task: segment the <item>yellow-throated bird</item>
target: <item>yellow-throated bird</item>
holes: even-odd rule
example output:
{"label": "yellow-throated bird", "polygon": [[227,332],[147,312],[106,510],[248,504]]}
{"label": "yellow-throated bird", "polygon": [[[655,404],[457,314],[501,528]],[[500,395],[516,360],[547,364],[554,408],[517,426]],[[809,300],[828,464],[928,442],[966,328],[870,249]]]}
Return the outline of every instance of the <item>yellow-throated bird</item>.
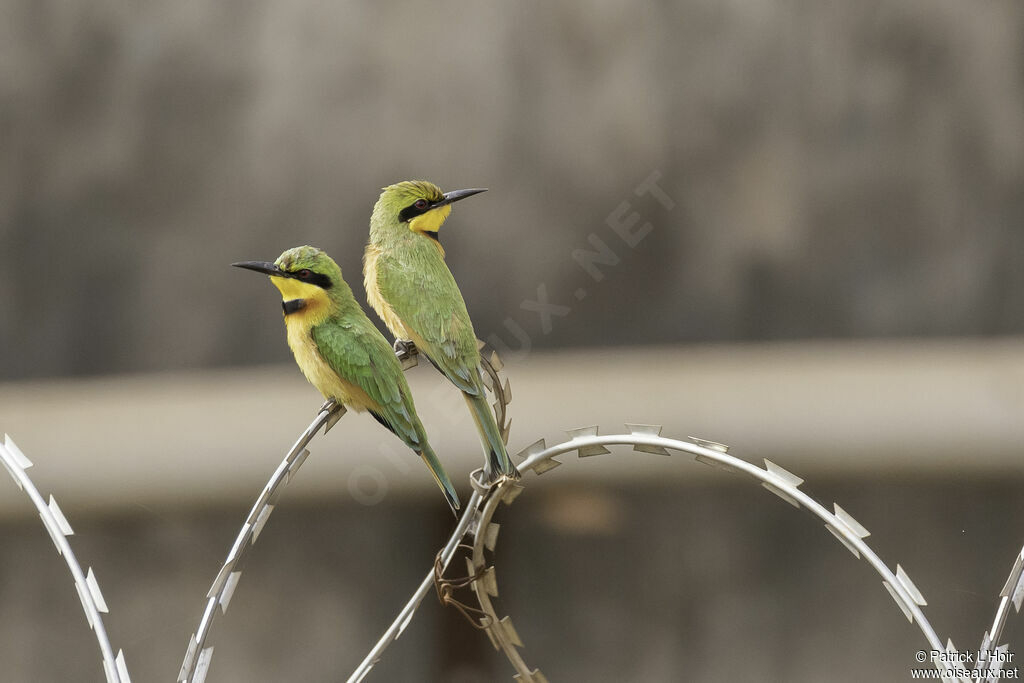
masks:
{"label": "yellow-throated bird", "polygon": [[518,478],[519,473],[509,458],[493,414],[487,402],[480,369],[480,357],[475,334],[462,295],[444,259],[444,251],[438,239],[438,230],[450,214],[452,203],[484,191],[480,189],[469,189],[443,193],[439,187],[427,181],[406,181],[384,188],[371,215],[369,242],[364,257],[364,281],[369,303],[397,338],[410,340],[463,393],[480,436],[486,455],[484,474],[490,482],[502,475]]}
{"label": "yellow-throated bird", "polygon": [[438,458],[429,445],[425,430],[416,412],[411,393],[393,349],[369,319],[343,279],[340,267],[326,253],[314,247],[304,246],[287,250],[274,262],[239,262],[231,265],[267,274],[282,295],[288,343],[300,368],[308,380],[328,399],[332,399],[357,412],[367,411],[422,458],[454,511],[459,508],[458,497]]}

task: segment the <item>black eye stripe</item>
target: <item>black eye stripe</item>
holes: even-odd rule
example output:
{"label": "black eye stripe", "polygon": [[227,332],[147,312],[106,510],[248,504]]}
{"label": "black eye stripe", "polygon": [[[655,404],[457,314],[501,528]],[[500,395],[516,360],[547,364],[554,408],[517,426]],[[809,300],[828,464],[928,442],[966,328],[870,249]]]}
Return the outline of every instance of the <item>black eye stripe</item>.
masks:
{"label": "black eye stripe", "polygon": [[407,222],[416,216],[421,215],[424,211],[416,208],[415,205],[411,205],[401,210],[399,217],[400,222]]}
{"label": "black eye stripe", "polygon": [[[429,200],[423,199],[422,201],[428,202],[421,208],[418,209],[415,202],[401,210],[398,217],[400,222],[407,222],[413,218],[430,210],[432,204]],[[417,202],[422,200],[416,200]]]}
{"label": "black eye stripe", "polygon": [[328,276],[320,273],[311,272],[309,276],[301,279],[298,275],[298,271],[288,273],[289,276],[302,282],[314,285],[326,290],[331,288],[333,283]]}

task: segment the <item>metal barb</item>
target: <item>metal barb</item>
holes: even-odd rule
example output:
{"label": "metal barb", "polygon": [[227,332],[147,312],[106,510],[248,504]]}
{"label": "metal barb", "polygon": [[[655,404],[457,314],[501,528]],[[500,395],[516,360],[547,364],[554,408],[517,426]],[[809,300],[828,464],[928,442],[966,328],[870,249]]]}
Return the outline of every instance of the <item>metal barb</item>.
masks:
{"label": "metal barb", "polygon": [[541,438],[528,446],[518,453],[517,452],[516,457],[525,460],[542,453],[546,448],[545,439]]}
{"label": "metal barb", "polygon": [[20,489],[24,488],[23,482],[27,476],[24,471],[32,466],[32,462],[25,456],[13,441],[9,435],[5,434],[4,442],[0,447],[0,461],[13,479]]}
{"label": "metal barb", "polygon": [[[0,451],[6,452],[7,458],[5,458],[22,470],[31,468],[33,465],[32,461],[24,454],[9,435],[5,433],[3,447]],[[4,454],[0,452],[0,455]]]}
{"label": "metal barb", "polygon": [[592,426],[590,426],[566,430],[566,434],[572,439],[582,438],[580,437],[599,436],[599,428],[596,424]]}
{"label": "metal barb", "polygon": [[845,545],[856,558],[860,559],[860,552],[851,539],[861,539],[870,535],[867,529],[836,503],[834,503],[835,517],[834,521],[825,523],[826,528],[839,540]]}
{"label": "metal barb", "polygon": [[561,461],[553,457],[551,458],[539,461],[532,467],[533,471],[538,475],[542,474],[555,468],[563,464]]}
{"label": "metal barb", "polygon": [[489,551],[493,552],[495,547],[500,529],[500,524],[492,522],[487,527],[485,532],[484,541],[485,546]]}
{"label": "metal barb", "polygon": [[[640,436],[648,436],[655,437],[660,436],[662,429],[662,425],[625,423],[625,425],[628,431],[632,434]],[[634,451],[660,455],[668,456],[671,454],[664,448],[659,446],[648,444],[637,444],[632,447]]]}
{"label": "metal barb", "polygon": [[856,546],[851,543],[847,538],[848,532],[840,527],[826,522],[825,527],[858,559],[860,559],[860,553]]}
{"label": "metal barb", "polygon": [[694,437],[688,435],[687,440],[699,449],[693,453],[696,461],[710,466],[716,469],[736,473],[742,473],[741,470],[734,466],[733,464],[736,459],[727,455],[728,447],[720,443]]}
{"label": "metal barb", "polygon": [[897,563],[897,579],[917,605],[925,606],[927,603],[920,591],[914,584],[901,566]]}
{"label": "metal barb", "polygon": [[600,445],[594,445],[592,446],[581,446],[578,450],[578,458],[584,458],[611,453],[608,449]]}
{"label": "metal barb", "polygon": [[66,537],[74,534],[73,530],[52,494],[49,499],[48,507],[61,534]]}
{"label": "metal barb", "polygon": [[491,366],[493,367],[496,372],[500,372],[504,366],[503,367],[503,363],[498,355],[497,351],[492,351],[490,359]]}
{"label": "metal barb", "polygon": [[261,508],[257,517],[252,523],[251,536],[251,543],[254,544],[265,525],[274,508],[274,505],[268,504]]}
{"label": "metal barb", "polygon": [[117,676],[117,678],[113,680],[118,680],[122,683],[131,683],[124,656],[123,650],[119,650],[115,661]]}
{"label": "metal barb", "polygon": [[805,481],[803,479],[793,474],[769,460],[764,458],[766,469],[775,479],[780,479],[793,487],[797,487]]}
{"label": "metal barb", "polygon": [[90,566],[87,571],[86,580],[86,584],[90,595],[98,611],[104,613],[109,613],[109,610],[101,591],[92,568]]}
{"label": "metal barb", "polygon": [[719,451],[723,453],[727,453],[729,449],[729,446],[718,442],[702,439],[690,436],[687,436],[688,439],[697,445],[712,450]]}
{"label": "metal barb", "polygon": [[[586,427],[566,430],[571,440],[575,440],[587,437],[595,437],[599,435],[599,427],[595,425]],[[581,446],[578,450],[578,457],[582,458],[611,453],[608,449],[601,445],[587,445]]]}
{"label": "metal barb", "polygon": [[836,503],[833,504],[836,518],[840,522],[855,535],[860,538],[864,538],[870,535],[869,531],[847,512]]}
{"label": "metal barb", "polygon": [[893,599],[910,622],[914,622],[914,616],[911,608],[901,593],[898,592],[889,581],[885,580],[883,584]]}

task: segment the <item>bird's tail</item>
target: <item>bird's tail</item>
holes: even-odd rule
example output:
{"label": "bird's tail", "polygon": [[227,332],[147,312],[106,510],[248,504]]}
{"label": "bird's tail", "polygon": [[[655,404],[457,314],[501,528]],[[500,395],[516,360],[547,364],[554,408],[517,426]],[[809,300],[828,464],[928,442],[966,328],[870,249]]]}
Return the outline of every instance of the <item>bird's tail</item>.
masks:
{"label": "bird's tail", "polygon": [[484,394],[474,396],[464,392],[464,398],[468,404],[487,456],[484,468],[484,474],[488,482],[492,482],[502,475],[517,479],[521,476],[509,457],[491,409]]}
{"label": "bird's tail", "polygon": [[424,444],[423,449],[419,454],[429,469],[436,482],[443,492],[452,511],[457,517],[460,504],[458,496],[442,465],[436,455],[432,450],[429,445]]}

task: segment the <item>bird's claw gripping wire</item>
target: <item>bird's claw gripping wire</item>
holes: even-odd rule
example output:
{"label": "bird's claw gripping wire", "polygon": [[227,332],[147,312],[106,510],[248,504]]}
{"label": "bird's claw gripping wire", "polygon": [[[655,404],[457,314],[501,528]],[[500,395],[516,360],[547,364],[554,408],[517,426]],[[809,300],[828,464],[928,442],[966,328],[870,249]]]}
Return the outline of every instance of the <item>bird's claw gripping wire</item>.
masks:
{"label": "bird's claw gripping wire", "polygon": [[507,477],[502,475],[492,480],[488,478],[483,468],[478,468],[470,473],[470,479],[471,487],[480,494],[482,498],[486,499],[489,494],[498,487]]}
{"label": "bird's claw gripping wire", "polygon": [[400,339],[396,338],[393,344],[393,349],[397,358],[399,361],[403,370],[407,370],[418,365],[418,350],[413,341]]}
{"label": "bird's claw gripping wire", "polygon": [[327,412],[329,416],[325,424],[324,431],[324,435],[329,431],[348,410],[334,399],[327,399],[322,405],[318,412],[319,413]]}

